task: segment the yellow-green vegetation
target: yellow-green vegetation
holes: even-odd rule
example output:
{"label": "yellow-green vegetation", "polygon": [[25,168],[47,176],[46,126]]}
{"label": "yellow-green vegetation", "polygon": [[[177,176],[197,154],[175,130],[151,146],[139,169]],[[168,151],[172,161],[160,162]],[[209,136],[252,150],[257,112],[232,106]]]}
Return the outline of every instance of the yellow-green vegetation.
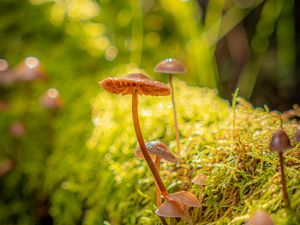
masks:
{"label": "yellow-green vegetation", "polygon": [[[281,193],[280,173],[278,169],[279,161],[277,155],[269,152],[269,144],[272,133],[279,128],[279,120],[277,114],[261,108],[254,108],[242,98],[234,98],[233,107],[226,101],[218,97],[216,91],[209,89],[188,86],[182,82],[175,80],[175,92],[177,100],[179,121],[181,134],[182,155],[180,164],[163,163],[160,173],[170,193],[181,190],[190,190],[199,197],[203,197],[201,220],[199,220],[200,209],[195,209],[191,211],[193,219],[198,224],[241,224],[247,220],[252,213],[259,209],[263,209],[270,212],[276,224],[299,224],[300,198],[300,153],[299,144],[285,153],[285,160],[288,192],[291,200],[292,212],[286,211]],[[87,164],[90,168],[86,171],[80,171],[85,178],[85,183],[70,185],[70,189],[80,194],[84,191],[85,202],[87,210],[84,214],[84,224],[97,224],[104,221],[113,224],[160,224],[159,218],[155,214],[155,185],[149,170],[144,161],[135,157],[134,152],[137,145],[131,118],[131,98],[127,96],[117,96],[101,91],[92,102],[93,108],[93,122],[95,126],[92,136],[88,141],[86,157],[78,164]],[[140,115],[142,130],[146,141],[160,140],[167,144],[176,153],[175,134],[173,123],[170,97],[155,97],[141,96],[140,101]],[[207,175],[208,179],[207,185],[203,188],[191,183],[192,178],[201,173]],[[296,126],[296,121],[285,121],[283,127],[291,138]],[[87,188],[82,191],[79,185]],[[185,224],[184,220],[179,224]]]}

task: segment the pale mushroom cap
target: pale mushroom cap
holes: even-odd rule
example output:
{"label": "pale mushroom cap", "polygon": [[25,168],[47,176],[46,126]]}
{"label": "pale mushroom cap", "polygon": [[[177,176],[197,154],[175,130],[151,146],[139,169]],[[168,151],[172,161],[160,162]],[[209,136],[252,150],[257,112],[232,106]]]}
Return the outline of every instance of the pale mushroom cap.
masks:
{"label": "pale mushroom cap", "polygon": [[166,59],[157,64],[155,68],[155,72],[161,73],[174,74],[181,74],[186,72],[186,70],[183,64],[179,61],[175,59],[169,58]]}
{"label": "pale mushroom cap", "polygon": [[281,129],[278,129],[273,135],[271,139],[270,146],[270,150],[272,151],[283,152],[288,149],[291,148],[292,148],[289,137],[287,135],[285,131]]}
{"label": "pale mushroom cap", "polygon": [[246,225],[274,225],[274,222],[273,222],[271,217],[267,212],[260,210],[256,212],[246,223]]}
{"label": "pale mushroom cap", "polygon": [[170,89],[167,85],[157,81],[154,81],[149,78],[145,75],[141,73],[133,73],[121,78],[108,78],[98,83],[103,87],[103,88],[112,93],[126,95],[131,94],[135,91],[137,91],[137,94],[141,95],[162,96],[166,96],[170,94]]}
{"label": "pale mushroom cap", "polygon": [[167,200],[160,206],[159,207],[155,212],[158,216],[165,217],[177,217],[181,218],[185,216],[183,205],[182,205],[176,201],[171,200]]}
{"label": "pale mushroom cap", "polygon": [[[159,141],[153,141],[145,143],[147,149],[150,154],[155,155],[161,158],[161,159],[175,163],[179,162],[178,161],[178,159],[176,157],[169,149],[165,144]],[[138,157],[142,158],[143,156],[141,149],[140,150],[140,147],[136,149],[135,155]]]}
{"label": "pale mushroom cap", "polygon": [[190,193],[192,192],[184,191],[180,191],[175,193],[169,194],[169,198],[172,200],[176,201],[187,206],[200,207],[201,207],[201,204],[194,194]]}
{"label": "pale mushroom cap", "polygon": [[192,179],[192,183],[199,185],[206,185],[207,183],[207,177],[206,175],[201,173],[201,174],[198,175]]}
{"label": "pale mushroom cap", "polygon": [[45,77],[47,77],[40,62],[38,58],[30,56],[26,58],[25,58],[23,62],[22,62],[13,69],[13,73],[15,74],[17,80],[24,81],[42,80],[47,78]]}

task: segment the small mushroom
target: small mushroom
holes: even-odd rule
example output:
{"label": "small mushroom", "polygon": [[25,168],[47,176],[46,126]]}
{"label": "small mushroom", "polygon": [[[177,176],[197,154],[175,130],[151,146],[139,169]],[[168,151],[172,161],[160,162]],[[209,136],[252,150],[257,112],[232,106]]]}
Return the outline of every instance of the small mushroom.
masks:
{"label": "small mushroom", "polygon": [[202,173],[198,175],[192,179],[192,183],[193,183],[200,186],[205,186],[207,183],[207,176],[204,174]]}
{"label": "small mushroom", "polygon": [[161,192],[166,199],[168,199],[168,195],[167,191],[157,170],[155,165],[152,160],[149,154],[145,145],[144,139],[141,132],[138,114],[138,95],[164,96],[171,94],[168,86],[164,84],[150,79],[145,75],[141,73],[132,73],[122,78],[108,78],[104,80],[99,83],[105,90],[112,93],[125,95],[130,94],[132,95],[132,112],[134,127],[138,142],[144,157],[148,165]]}
{"label": "small mushroom", "polygon": [[280,161],[281,180],[282,186],[282,192],[284,200],[288,209],[290,209],[290,204],[287,191],[286,184],[286,180],[284,170],[284,158],[283,153],[288,149],[292,148],[289,137],[287,135],[283,129],[278,129],[273,135],[271,139],[270,146],[270,150],[273,152],[278,152]]}
{"label": "small mushroom", "polygon": [[298,125],[295,131],[294,136],[294,141],[296,142],[300,142],[300,125]]}
{"label": "small mushroom", "polygon": [[40,62],[36,57],[30,57],[32,56],[25,58],[25,60],[18,65],[13,69],[13,73],[15,74],[17,80],[22,81],[28,82],[29,81],[39,80],[43,80],[47,77],[44,71],[43,67]]}
{"label": "small mushroom", "polygon": [[10,134],[15,138],[19,138],[23,137],[26,133],[26,129],[24,125],[22,124],[24,123],[19,122],[15,122],[11,124],[10,127]]}
{"label": "small mushroom", "polygon": [[274,225],[274,221],[273,223],[271,216],[269,215],[270,214],[264,211],[260,210],[256,212],[255,213],[246,223],[246,225]]}
{"label": "small mushroom", "polygon": [[[170,201],[174,201],[178,203],[182,206],[184,212],[184,216],[186,216],[188,220],[189,225],[192,225],[193,223],[188,210],[188,207],[192,206],[193,207],[201,207],[201,205],[196,196],[191,193],[192,192],[184,191],[180,191],[175,193],[169,194],[169,200],[165,201],[167,202]],[[158,209],[156,213],[160,211],[160,208],[164,205],[161,205]],[[165,206],[162,208],[166,208]],[[170,215],[169,217],[171,217]]]}
{"label": "small mushroom", "polygon": [[9,69],[9,65],[7,61],[3,59],[0,59],[0,84],[5,85],[3,86],[7,86],[11,84],[15,81],[15,77],[11,72]]}
{"label": "small mushroom", "polygon": [[155,212],[158,216],[163,217],[169,217],[174,218],[172,217],[181,218],[185,216],[184,208],[183,205],[176,201],[172,200],[168,200],[164,202]]}
{"label": "small mushroom", "polygon": [[40,101],[41,105],[47,109],[51,110],[55,110],[61,107],[62,107],[63,103],[60,94],[57,89],[53,88],[51,88],[47,90],[45,94],[41,97]]}
{"label": "small mushroom", "polygon": [[6,159],[0,162],[0,177],[2,177],[6,175],[10,171],[13,169],[13,161],[10,159]]}
{"label": "small mushroom", "polygon": [[180,157],[180,140],[179,142],[180,137],[178,125],[176,108],[174,94],[174,90],[173,86],[172,79],[173,74],[181,74],[186,72],[186,70],[183,64],[177,60],[170,58],[168,58],[164,60],[157,64],[154,70],[158,73],[162,73],[169,74],[169,81],[171,90],[172,100],[173,113],[174,117],[174,122],[176,133],[176,139],[177,145],[178,157]]}
{"label": "small mushroom", "polygon": [[[178,162],[178,160],[169,149],[165,144],[159,141],[153,141],[145,143],[147,149],[150,154],[151,158],[153,155],[154,157],[153,161],[155,162],[156,169],[158,170],[159,173],[160,167],[160,163],[161,159],[171,162],[176,163]],[[157,205],[158,206],[160,206],[162,202],[160,194],[160,191],[157,185],[156,185]],[[143,156],[140,146],[136,151],[135,153],[136,157],[143,158]]]}
{"label": "small mushroom", "polygon": [[[202,203],[204,195],[204,190],[205,186],[207,183],[207,176],[205,174],[201,173],[192,179],[192,183],[195,183],[193,184],[199,185],[200,189],[199,194],[199,201]],[[202,204],[199,208],[199,221],[203,220],[202,219]]]}

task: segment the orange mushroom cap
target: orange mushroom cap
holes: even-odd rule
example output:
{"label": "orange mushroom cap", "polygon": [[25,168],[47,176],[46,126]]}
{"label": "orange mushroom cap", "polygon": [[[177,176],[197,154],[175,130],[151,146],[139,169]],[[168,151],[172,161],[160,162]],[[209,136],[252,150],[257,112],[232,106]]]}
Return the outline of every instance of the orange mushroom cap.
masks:
{"label": "orange mushroom cap", "polygon": [[124,95],[133,94],[134,91],[137,91],[137,94],[143,95],[160,96],[165,96],[170,94],[170,89],[167,85],[157,81],[152,80],[145,75],[141,73],[133,73],[129,74],[123,78],[108,78],[98,83],[103,87],[103,88],[112,93],[120,94]]}
{"label": "orange mushroom cap", "polygon": [[[149,153],[157,156],[164,160],[176,163],[178,162],[178,159],[176,157],[169,149],[165,144],[159,141],[153,141],[145,143],[147,149]],[[140,147],[138,147],[135,153],[136,156],[142,159],[143,155]]]}
{"label": "orange mushroom cap", "polygon": [[273,135],[271,139],[270,146],[270,150],[274,152],[275,151],[279,152],[283,152],[288,149],[291,148],[292,148],[289,137],[287,135],[285,131],[281,129],[278,129]]}
{"label": "orange mushroom cap", "polygon": [[180,218],[185,216],[183,205],[176,201],[170,200],[166,200],[155,212],[158,216],[165,217],[178,217]]}
{"label": "orange mushroom cap", "polygon": [[197,207],[201,207],[201,204],[194,194],[190,193],[192,192],[184,191],[178,191],[180,192],[173,193],[168,195],[169,199],[176,201],[184,205],[189,206]]}
{"label": "orange mushroom cap", "polygon": [[186,72],[186,70],[183,64],[179,61],[175,59],[169,58],[166,59],[157,64],[155,68],[155,72],[161,73],[174,74],[181,74]]}

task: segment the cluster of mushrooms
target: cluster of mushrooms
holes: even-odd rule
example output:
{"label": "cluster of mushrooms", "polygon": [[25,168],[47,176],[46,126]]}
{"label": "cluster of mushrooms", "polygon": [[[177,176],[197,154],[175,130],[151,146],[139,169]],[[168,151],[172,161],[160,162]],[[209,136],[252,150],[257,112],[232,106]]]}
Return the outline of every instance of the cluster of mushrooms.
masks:
{"label": "cluster of mushrooms", "polygon": [[[10,91],[10,88],[14,88],[14,85],[21,84],[26,84],[26,86],[22,86],[27,93],[23,93],[28,96],[26,108],[22,111],[23,115],[19,115],[21,120],[25,120],[27,114],[30,106],[31,97],[31,93],[30,85],[36,81],[43,80],[47,80],[47,76],[40,61],[35,57],[30,56],[25,58],[25,59],[13,68],[10,68],[8,63],[5,59],[0,59],[0,91],[5,93]],[[61,96],[57,89],[53,88],[49,88],[40,98],[40,102],[41,106],[48,110],[50,110],[53,115],[57,112],[58,109],[62,107],[63,103]],[[9,128],[9,132],[12,137],[16,139],[21,138],[26,135],[27,131],[26,127],[23,122],[18,120],[11,123]],[[8,158],[0,162],[0,177],[6,175],[13,167],[12,159]],[[0,101],[0,114],[5,113],[10,110],[10,105],[6,99],[2,99],[6,96],[4,94]]]}
{"label": "cluster of mushrooms", "polygon": [[[132,115],[134,127],[139,147],[136,151],[135,155],[140,158],[144,158],[148,165],[152,173],[156,183],[157,209],[155,212],[160,218],[163,225],[168,224],[165,218],[170,217],[173,225],[173,218],[186,218],[189,225],[193,224],[192,220],[189,213],[188,207],[199,207],[199,219],[201,219],[201,209],[202,195],[200,195],[198,200],[196,196],[190,192],[186,191],[181,191],[174,193],[168,193],[164,184],[159,174],[160,164],[160,160],[165,160],[170,162],[177,163],[180,156],[179,128],[178,127],[173,87],[172,82],[172,74],[185,73],[185,67],[177,60],[169,58],[160,62],[155,68],[155,72],[164,73],[168,74],[170,87],[163,83],[152,80],[142,73],[131,73],[122,78],[107,78],[99,83],[104,89],[111,93],[125,95],[132,95]],[[140,126],[138,112],[138,95],[163,96],[168,96],[171,92],[172,98],[172,102],[174,117],[174,122],[176,133],[177,152],[178,158],[173,154],[164,143],[157,141],[153,141],[145,143]],[[283,162],[283,152],[287,149],[291,147],[290,140],[282,128],[275,132],[271,140],[270,146],[270,150],[278,152],[280,157],[283,192],[283,197],[287,208],[290,208],[285,181]],[[256,225],[263,224],[270,225],[274,224],[267,212],[259,211],[246,223]],[[203,188],[206,184],[207,178],[204,174],[200,174],[191,181]],[[300,127],[296,132],[295,136],[300,140]],[[162,200],[161,195],[164,197],[164,203]]]}

